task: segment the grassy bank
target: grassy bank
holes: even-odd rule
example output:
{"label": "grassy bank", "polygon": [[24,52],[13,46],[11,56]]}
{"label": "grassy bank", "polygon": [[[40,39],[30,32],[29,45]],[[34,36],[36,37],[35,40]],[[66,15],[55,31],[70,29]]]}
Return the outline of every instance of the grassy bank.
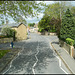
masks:
{"label": "grassy bank", "polygon": [[6,54],[11,51],[9,50],[0,50],[0,59]]}

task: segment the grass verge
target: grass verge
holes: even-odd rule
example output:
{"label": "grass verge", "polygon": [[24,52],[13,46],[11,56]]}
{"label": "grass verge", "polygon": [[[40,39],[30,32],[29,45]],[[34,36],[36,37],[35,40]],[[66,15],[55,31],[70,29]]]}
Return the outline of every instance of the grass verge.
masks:
{"label": "grass verge", "polygon": [[9,52],[11,51],[9,50],[0,50],[0,59]]}

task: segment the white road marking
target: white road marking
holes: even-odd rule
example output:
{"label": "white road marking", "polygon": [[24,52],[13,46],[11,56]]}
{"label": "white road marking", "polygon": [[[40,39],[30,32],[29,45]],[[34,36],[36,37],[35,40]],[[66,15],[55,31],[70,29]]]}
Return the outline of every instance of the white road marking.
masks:
{"label": "white road marking", "polygon": [[68,74],[61,66],[61,59],[57,56],[56,56],[59,60],[59,67],[67,74]]}
{"label": "white road marking", "polygon": [[[61,70],[62,69],[66,74],[68,74],[61,66],[61,59],[53,53],[54,57],[55,55],[57,59],[58,57],[59,62],[59,66]],[[51,47],[51,44],[50,45]],[[54,50],[54,52],[55,52],[55,51]]]}
{"label": "white road marking", "polygon": [[37,48],[37,53],[35,54],[36,60],[36,62],[34,64],[32,69],[33,73],[34,75],[35,73],[34,67],[36,66],[36,65],[38,61],[37,55],[39,52],[38,48],[39,50],[39,42]]}
{"label": "white road marking", "polygon": [[[55,58],[58,58],[59,62],[59,66],[61,70],[62,69],[66,74],[68,74],[61,66],[61,59],[57,56],[54,54],[56,52],[53,50],[53,55],[57,57]],[[54,49],[52,47],[50,42],[50,49]],[[46,39],[49,41],[47,38]]]}
{"label": "white road marking", "polygon": [[[58,58],[59,62],[59,66],[61,70],[62,69],[66,74],[68,74],[61,66],[61,59],[57,56],[54,54],[55,50],[54,52],[53,50],[53,55],[57,57],[55,58]],[[53,49],[51,45],[51,42],[50,45],[52,49]]]}
{"label": "white road marking", "polygon": [[9,72],[9,70],[12,66],[12,62],[20,55],[21,51],[23,51],[24,48],[22,46],[22,49],[17,55],[10,63],[10,65],[8,69],[2,74],[5,74],[8,70]]}

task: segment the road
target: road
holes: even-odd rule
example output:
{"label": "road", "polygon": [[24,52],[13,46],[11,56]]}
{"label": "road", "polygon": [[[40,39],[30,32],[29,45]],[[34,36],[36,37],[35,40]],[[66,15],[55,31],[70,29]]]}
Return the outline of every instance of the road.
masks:
{"label": "road", "polygon": [[21,47],[22,49],[18,54],[5,69],[2,73],[3,74],[70,74],[70,73],[61,60],[57,54],[56,54],[51,46],[51,44],[50,44],[53,40],[58,39],[57,36],[47,36],[41,35],[34,33],[30,33],[30,35],[28,35],[32,38],[31,39],[25,40],[18,42],[13,43],[15,44],[15,47]]}

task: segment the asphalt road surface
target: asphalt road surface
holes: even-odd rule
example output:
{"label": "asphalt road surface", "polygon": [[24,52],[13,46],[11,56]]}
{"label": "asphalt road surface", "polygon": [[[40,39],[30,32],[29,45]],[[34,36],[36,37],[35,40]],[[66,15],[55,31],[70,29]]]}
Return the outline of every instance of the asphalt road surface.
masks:
{"label": "asphalt road surface", "polygon": [[51,44],[51,40],[52,41],[59,38],[56,37],[58,36],[47,36],[41,35],[34,33],[30,33],[29,37],[31,37],[31,39],[25,40],[18,42],[13,43],[15,44],[15,47],[21,47],[22,49],[18,54],[10,63],[5,69],[2,73],[3,74],[70,74],[70,73],[61,60],[57,54],[56,54],[51,46],[50,42]]}

